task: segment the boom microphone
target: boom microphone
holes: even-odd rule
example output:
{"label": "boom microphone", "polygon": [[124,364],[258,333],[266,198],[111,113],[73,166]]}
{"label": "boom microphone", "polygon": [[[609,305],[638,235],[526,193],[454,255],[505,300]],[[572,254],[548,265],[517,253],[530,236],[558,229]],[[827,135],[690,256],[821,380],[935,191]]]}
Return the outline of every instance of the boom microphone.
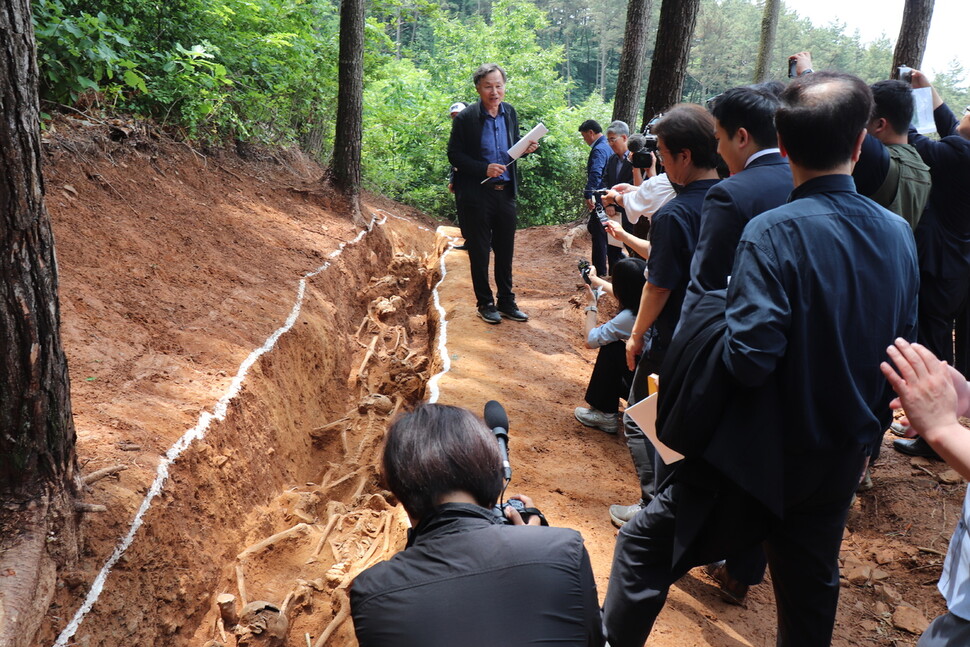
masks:
{"label": "boom microphone", "polygon": [[627,143],[628,149],[631,153],[636,153],[643,149],[646,144],[646,137],[642,134],[638,133],[634,133],[629,136]]}
{"label": "boom microphone", "polygon": [[508,451],[508,429],[509,425],[508,416],[504,408],[499,402],[493,400],[486,403],[484,409],[484,421],[496,437],[500,450],[503,465],[504,477],[506,481],[510,481],[512,473]]}

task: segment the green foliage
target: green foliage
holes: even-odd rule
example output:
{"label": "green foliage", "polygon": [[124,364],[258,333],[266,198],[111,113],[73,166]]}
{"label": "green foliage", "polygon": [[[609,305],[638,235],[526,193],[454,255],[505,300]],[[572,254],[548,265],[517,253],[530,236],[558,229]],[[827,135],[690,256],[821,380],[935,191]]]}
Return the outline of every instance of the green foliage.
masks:
{"label": "green foliage", "polygon": [[[369,187],[443,218],[454,209],[453,197],[445,190],[449,169],[446,148],[451,126],[446,110],[455,101],[478,100],[470,77],[479,64],[493,60],[508,70],[507,100],[516,107],[524,132],[542,121],[550,131],[537,152],[517,162],[524,183],[519,198],[521,225],[557,223],[579,217],[584,209],[581,196],[588,150],[575,129],[587,117],[609,123],[616,78],[627,0],[373,0],[367,11],[364,60],[363,178]],[[178,127],[194,138],[235,138],[273,143],[301,142],[325,161],[332,137],[337,96],[339,0],[33,0],[43,99],[70,105],[83,93],[117,110],[130,111]],[[758,45],[761,5],[753,0],[703,0],[685,87],[685,100],[700,102],[732,86],[751,82]],[[773,54],[775,78],[785,78],[788,54],[805,49],[812,51],[817,69],[832,68],[853,72],[870,82],[887,77],[893,54],[887,37],[866,45],[839,22],[820,28],[783,8]],[[970,101],[970,91],[962,84],[963,70],[956,65],[936,78],[936,86],[957,113]],[[661,0],[653,0],[648,52],[650,57]]]}
{"label": "green foliage", "polygon": [[176,0],[162,3],[143,0],[34,0],[34,10],[43,88],[42,99],[71,104],[86,88],[103,94],[118,109],[129,110],[186,128],[191,136],[234,137],[272,142],[293,142],[310,131],[322,129],[335,108],[338,8],[336,0]]}
{"label": "green foliage", "polygon": [[[565,102],[566,84],[555,69],[562,59],[562,47],[540,47],[535,34],[546,26],[545,16],[528,0],[497,0],[492,7],[492,15],[503,19],[490,21],[478,15],[464,21],[443,11],[425,11],[426,37],[433,45],[434,53],[388,61],[365,87],[363,166],[365,180],[374,188],[442,218],[454,209],[453,199],[445,188],[450,167],[445,154],[451,126],[446,108],[455,101],[473,102],[478,99],[471,81],[474,70],[483,62],[496,61],[508,71],[507,101],[514,105],[525,132],[541,121],[553,132],[542,141],[539,151],[517,162],[524,180],[519,202],[520,223],[524,226],[560,222],[575,216],[575,152],[583,145],[577,134],[572,140],[561,136],[560,125],[577,118]],[[388,55],[397,51],[397,43],[390,39]],[[572,136],[581,119],[564,130]]]}
{"label": "green foliage", "polygon": [[104,93],[114,100],[126,88],[146,92],[144,76],[139,72],[137,63],[118,52],[123,48],[129,48],[131,43],[125,35],[124,26],[103,12],[93,14],[85,12],[70,16],[60,0],[42,0],[34,5],[35,34],[38,46],[38,64],[41,70],[41,94],[56,103],[71,104],[85,91]]}

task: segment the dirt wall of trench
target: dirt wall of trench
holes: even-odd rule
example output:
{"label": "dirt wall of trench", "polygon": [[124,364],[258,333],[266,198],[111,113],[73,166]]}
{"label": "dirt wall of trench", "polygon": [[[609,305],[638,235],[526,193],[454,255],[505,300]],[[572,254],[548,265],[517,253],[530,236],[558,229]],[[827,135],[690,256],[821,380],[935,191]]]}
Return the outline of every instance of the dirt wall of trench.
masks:
{"label": "dirt wall of trench", "polygon": [[[125,469],[86,487],[86,500],[107,506],[107,512],[86,515],[84,559],[76,571],[62,574],[55,600],[36,644],[118,645],[123,644],[200,645],[212,638],[234,644],[232,633],[212,622],[215,595],[230,591],[242,602],[263,599],[279,606],[291,591],[292,633],[317,635],[341,608],[337,588],[357,558],[379,559],[403,539],[403,523],[381,495],[374,465],[388,416],[422,398],[429,370],[427,296],[435,270],[425,253],[434,237],[423,223],[381,210],[379,199],[372,204],[376,224],[355,242],[353,226],[326,208],[333,198],[315,186],[311,164],[301,185],[292,160],[252,163],[212,151],[203,159],[187,151],[169,150],[166,159],[121,144],[110,147],[110,160],[94,173],[89,140],[70,123],[48,137],[47,199],[58,237],[64,324],[77,416],[79,457],[85,474],[109,465]],[[163,455],[191,428],[204,422],[252,352],[283,324],[297,300],[300,277],[324,267],[307,280],[299,317],[250,368],[225,413],[171,463],[167,480],[145,514],[130,546],[112,567],[96,600],[71,636],[60,635],[97,583],[96,576],[122,539],[150,491]],[[297,524],[315,552],[308,556],[286,543],[236,559],[246,548]],[[317,547],[331,519],[327,546]],[[379,547],[368,538],[382,532]]]}

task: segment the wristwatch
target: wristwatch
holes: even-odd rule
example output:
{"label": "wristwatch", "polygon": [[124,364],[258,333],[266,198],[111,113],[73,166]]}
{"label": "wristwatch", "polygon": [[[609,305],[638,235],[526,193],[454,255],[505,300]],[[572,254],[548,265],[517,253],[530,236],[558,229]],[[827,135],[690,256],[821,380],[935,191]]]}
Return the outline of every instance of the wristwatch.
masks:
{"label": "wristwatch", "polygon": [[586,312],[598,312],[598,310],[596,306],[587,306],[585,309]]}

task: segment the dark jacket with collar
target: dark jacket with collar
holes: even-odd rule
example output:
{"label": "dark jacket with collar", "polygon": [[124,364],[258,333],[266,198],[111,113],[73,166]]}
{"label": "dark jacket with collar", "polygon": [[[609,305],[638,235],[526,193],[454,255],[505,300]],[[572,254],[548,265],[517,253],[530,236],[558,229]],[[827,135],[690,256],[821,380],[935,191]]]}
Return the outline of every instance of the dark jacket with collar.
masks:
{"label": "dark jacket with collar", "polygon": [[[487,115],[480,100],[468,106],[454,118],[448,145],[448,158],[454,168],[454,188],[457,200],[468,199],[475,199],[481,188],[481,183],[487,176],[488,163],[482,155],[481,144],[484,121]],[[518,118],[515,110],[510,104],[503,102],[505,124],[509,139],[507,149],[511,147],[520,137]],[[519,183],[517,162],[510,167],[512,195],[517,195]]]}
{"label": "dark jacket with collar", "polygon": [[592,199],[594,190],[604,188],[610,188],[604,184],[604,180],[607,162],[613,154],[613,152],[608,143],[606,135],[601,134],[591,145],[588,157],[586,170],[587,174],[587,180],[583,195],[585,199]]}
{"label": "dark jacket with collar", "polygon": [[[918,273],[913,239],[906,221],[856,193],[850,176],[830,175],[809,180],[794,190],[789,203],[752,219],[743,231],[727,293],[725,324],[719,320],[715,301],[687,315],[677,335],[678,346],[697,343],[705,355],[682,364],[696,373],[673,377],[691,389],[692,398],[668,392],[659,404],[664,416],[662,437],[677,430],[667,428],[670,420],[706,420],[710,425],[687,430],[702,442],[683,447],[690,458],[701,459],[760,502],[774,515],[782,518],[786,507],[815,491],[833,457],[854,452],[861,457],[880,437],[890,418],[888,404],[893,394],[878,369],[886,348],[896,337],[915,338]],[[667,404],[689,408],[679,413]],[[710,336],[700,334],[709,326]]]}
{"label": "dark jacket with collar", "polygon": [[359,647],[393,646],[398,647],[484,647],[547,644],[582,647],[603,645],[599,607],[590,562],[580,534],[572,529],[529,526],[509,526],[497,522],[489,510],[471,504],[443,504],[436,513],[415,527],[407,549],[359,574],[351,588],[351,608]]}
{"label": "dark jacket with collar", "polygon": [[932,183],[929,200],[915,233],[922,271],[936,278],[963,277],[970,269],[970,179],[970,142],[957,133],[958,120],[944,103],[934,110],[935,125],[942,139],[935,141],[910,130],[909,142],[916,148],[923,160],[930,168]]}
{"label": "dark jacket with collar", "polygon": [[711,187],[706,194],[700,215],[700,232],[690,267],[690,283],[681,316],[688,312],[705,292],[726,288],[740,238],[745,225],[755,216],[785,203],[794,187],[789,162],[778,153],[770,153],[755,159],[743,170]]}

